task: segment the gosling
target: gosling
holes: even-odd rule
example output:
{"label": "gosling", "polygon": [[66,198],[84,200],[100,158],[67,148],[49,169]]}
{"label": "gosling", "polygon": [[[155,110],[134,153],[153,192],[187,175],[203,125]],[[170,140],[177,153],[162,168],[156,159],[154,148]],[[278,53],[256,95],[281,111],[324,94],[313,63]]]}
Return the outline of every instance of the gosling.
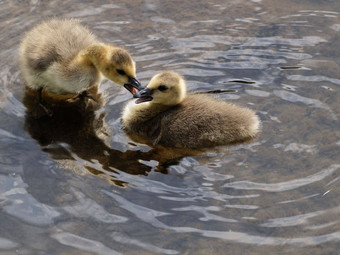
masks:
{"label": "gosling", "polygon": [[19,51],[20,65],[22,73],[28,87],[37,91],[37,99],[40,104],[41,94],[43,89],[49,92],[62,95],[67,94],[73,94],[87,96],[87,90],[93,86],[97,86],[101,83],[103,76],[117,84],[124,87],[132,93],[136,93],[141,87],[139,82],[136,78],[136,72],[135,63],[129,53],[125,49],[109,44],[105,44],[101,42],[85,27],[77,19],[51,19],[38,25],[26,34],[21,43]]}
{"label": "gosling", "polygon": [[135,102],[131,101],[125,107],[122,114],[122,120],[123,128],[127,134],[134,140],[138,142],[143,142],[154,146],[159,145],[178,148],[190,148],[195,149],[230,144],[247,141],[257,136],[260,128],[260,121],[256,114],[251,110],[247,108],[242,108],[221,100],[217,100],[209,96],[201,94],[194,94],[186,95],[186,84],[184,79],[178,74],[171,71],[156,74],[150,81],[146,88],[133,95],[138,98]]}

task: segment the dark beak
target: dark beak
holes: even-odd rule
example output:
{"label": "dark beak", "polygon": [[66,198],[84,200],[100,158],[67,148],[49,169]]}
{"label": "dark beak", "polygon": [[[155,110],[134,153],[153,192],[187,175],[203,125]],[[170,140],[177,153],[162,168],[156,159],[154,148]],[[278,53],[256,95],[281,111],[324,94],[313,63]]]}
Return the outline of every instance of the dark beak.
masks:
{"label": "dark beak", "polygon": [[129,83],[125,84],[124,83],[124,87],[134,95],[135,94],[139,91],[143,89],[140,83],[136,78],[130,77],[129,78]]}
{"label": "dark beak", "polygon": [[153,100],[153,98],[151,96],[152,92],[153,91],[148,88],[145,88],[143,89],[138,92],[134,94],[134,98],[139,98],[136,100],[136,104],[137,104]]}

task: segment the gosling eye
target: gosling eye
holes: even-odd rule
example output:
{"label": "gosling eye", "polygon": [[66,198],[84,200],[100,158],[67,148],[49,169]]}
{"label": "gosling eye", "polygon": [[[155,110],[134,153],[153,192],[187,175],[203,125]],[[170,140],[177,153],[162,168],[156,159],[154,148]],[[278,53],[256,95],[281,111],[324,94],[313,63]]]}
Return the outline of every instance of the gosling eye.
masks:
{"label": "gosling eye", "polygon": [[168,89],[168,87],[164,85],[160,85],[158,88],[159,91],[164,91]]}
{"label": "gosling eye", "polygon": [[126,75],[125,71],[120,69],[116,69],[117,73],[121,75]]}

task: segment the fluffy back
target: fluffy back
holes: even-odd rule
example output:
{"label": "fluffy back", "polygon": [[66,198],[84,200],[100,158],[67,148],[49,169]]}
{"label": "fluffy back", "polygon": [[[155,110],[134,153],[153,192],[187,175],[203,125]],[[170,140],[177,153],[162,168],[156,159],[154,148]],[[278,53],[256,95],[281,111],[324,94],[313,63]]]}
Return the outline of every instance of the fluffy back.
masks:
{"label": "fluffy back", "polygon": [[62,61],[66,63],[72,60],[79,51],[86,48],[92,44],[97,42],[96,38],[87,28],[80,24],[80,21],[75,19],[52,19],[38,25],[34,28],[26,35],[21,43],[20,49],[21,57],[20,61],[22,66],[38,71],[45,71],[54,61]]}

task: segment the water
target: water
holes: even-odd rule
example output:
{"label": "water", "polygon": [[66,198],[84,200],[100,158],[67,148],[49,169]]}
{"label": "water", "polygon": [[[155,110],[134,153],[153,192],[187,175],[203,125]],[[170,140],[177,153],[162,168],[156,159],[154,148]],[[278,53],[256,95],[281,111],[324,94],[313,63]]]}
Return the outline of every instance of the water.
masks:
{"label": "water", "polygon": [[[296,254],[337,254],[340,247],[339,129],[340,41],[340,7],[338,1],[253,0],[221,1],[142,1],[128,0],[110,4],[105,1],[0,1],[0,221],[0,254]],[[137,62],[138,77],[144,85],[157,72],[168,69],[177,71],[186,77],[190,92],[207,92],[218,91],[217,97],[254,109],[261,118],[263,129],[258,139],[248,144],[218,147],[199,153],[153,149],[130,141],[121,130],[120,113],[124,105],[131,97],[127,91],[106,81],[100,89],[104,102],[103,108],[80,115],[76,108],[57,108],[54,119],[36,121],[26,116],[26,108],[30,105],[18,67],[17,48],[22,35],[38,22],[52,16],[77,17],[90,27],[100,39],[126,47]]]}

